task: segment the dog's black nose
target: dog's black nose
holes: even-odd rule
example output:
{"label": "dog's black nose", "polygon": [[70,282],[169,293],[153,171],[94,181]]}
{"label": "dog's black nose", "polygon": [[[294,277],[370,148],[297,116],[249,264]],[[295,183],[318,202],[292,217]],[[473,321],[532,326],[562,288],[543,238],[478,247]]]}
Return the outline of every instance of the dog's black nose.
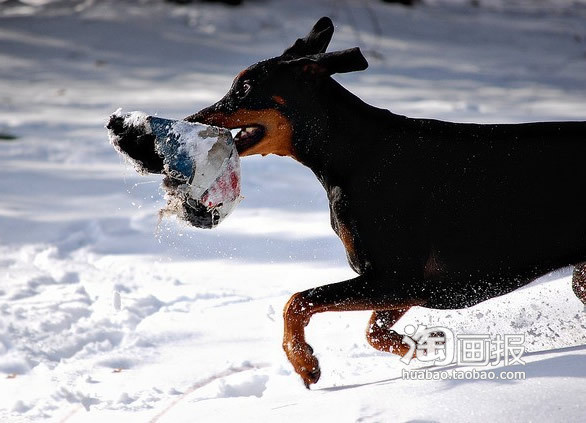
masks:
{"label": "dog's black nose", "polygon": [[144,127],[140,126],[135,126],[126,121],[124,116],[112,115],[106,126],[115,137],[111,137],[113,144],[140,165],[145,172],[152,173],[161,173],[163,169],[163,158],[156,152],[155,145],[155,136],[151,133],[147,133]]}

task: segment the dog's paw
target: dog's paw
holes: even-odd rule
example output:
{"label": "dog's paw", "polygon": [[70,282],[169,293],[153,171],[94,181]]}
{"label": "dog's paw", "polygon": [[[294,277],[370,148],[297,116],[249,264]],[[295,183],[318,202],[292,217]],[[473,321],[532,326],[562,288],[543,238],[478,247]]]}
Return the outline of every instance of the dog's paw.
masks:
{"label": "dog's paw", "polygon": [[400,334],[393,330],[391,330],[373,325],[367,333],[367,341],[375,349],[385,352],[389,352],[396,355],[405,356],[409,351],[410,347],[404,340],[405,335]]}
{"label": "dog's paw", "polygon": [[288,358],[294,369],[301,377],[307,389],[309,389],[310,385],[317,383],[321,375],[318,359],[313,354],[313,350],[311,346],[304,342],[297,342],[291,341],[284,343],[283,346]]}

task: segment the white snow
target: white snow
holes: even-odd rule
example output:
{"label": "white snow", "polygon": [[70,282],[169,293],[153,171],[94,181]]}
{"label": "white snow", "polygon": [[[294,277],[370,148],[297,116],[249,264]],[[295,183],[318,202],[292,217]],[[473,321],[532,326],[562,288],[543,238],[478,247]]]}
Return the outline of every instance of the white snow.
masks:
{"label": "white snow", "polygon": [[124,116],[125,120],[125,125],[129,126],[138,127],[142,127],[145,129],[145,133],[150,133],[150,128],[147,121],[148,116],[146,113],[138,111],[134,111],[127,114],[124,114],[121,108],[118,108],[112,115],[119,116]]}
{"label": "white snow", "polygon": [[251,63],[279,54],[324,14],[332,17],[337,26],[331,49],[361,46],[370,62],[369,70],[335,77],[364,100],[402,114],[459,121],[492,122],[586,119],[586,3],[582,1],[480,1],[480,7],[470,7],[468,2],[441,0],[413,9],[386,5],[378,1],[251,1],[237,9],[210,3],[179,7],[156,0],[130,2],[29,0],[0,2],[0,133],[19,137],[0,144],[0,421],[102,422],[283,421],[498,421],[586,421],[586,312],[569,288],[571,269],[561,269],[516,292],[463,311],[411,310],[399,324],[446,325],[457,333],[525,333],[527,350],[524,381],[404,381],[399,357],[372,350],[363,337],[369,312],[327,313],[313,317],[306,334],[322,365],[322,379],[308,392],[281,352],[282,307],[293,292],[352,277],[342,246],[329,227],[327,197],[311,172],[288,158],[252,157],[242,160],[243,203],[217,230],[197,230],[166,220],[158,224],[157,211],[163,204],[157,176],[138,176],[110,146],[103,127],[110,112],[118,107],[181,119],[223,97],[236,73]]}

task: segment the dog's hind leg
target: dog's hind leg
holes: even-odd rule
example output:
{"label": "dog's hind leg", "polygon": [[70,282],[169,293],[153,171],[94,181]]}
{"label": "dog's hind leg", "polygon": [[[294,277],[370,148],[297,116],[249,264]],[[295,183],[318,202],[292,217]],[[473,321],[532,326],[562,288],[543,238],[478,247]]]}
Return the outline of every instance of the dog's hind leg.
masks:
{"label": "dog's hind leg", "polygon": [[406,297],[395,292],[388,287],[393,286],[387,281],[382,283],[375,278],[371,278],[366,275],[362,275],[346,281],[322,286],[294,294],[287,303],[284,310],[284,329],[283,348],[288,358],[295,370],[302,378],[306,386],[317,382],[320,376],[320,371],[317,358],[313,354],[313,349],[306,343],[304,330],[313,314],[329,311],[350,311],[369,310],[384,311],[396,309],[405,309],[415,305],[422,305],[424,301]]}
{"label": "dog's hind leg", "polygon": [[586,261],[581,263],[577,264],[574,268],[572,279],[572,286],[573,290],[576,295],[582,302],[586,307]]}
{"label": "dog's hind leg", "polygon": [[410,307],[406,307],[392,310],[374,311],[372,314],[366,330],[366,336],[367,340],[371,346],[378,350],[404,356],[409,350],[409,346],[403,342],[403,336],[390,328],[408,311]]}

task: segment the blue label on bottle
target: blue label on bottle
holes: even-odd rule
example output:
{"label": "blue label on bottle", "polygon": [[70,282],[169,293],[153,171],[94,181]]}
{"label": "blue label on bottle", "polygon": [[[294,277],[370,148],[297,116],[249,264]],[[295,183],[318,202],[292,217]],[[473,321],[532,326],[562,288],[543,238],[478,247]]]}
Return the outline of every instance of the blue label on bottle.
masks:
{"label": "blue label on bottle", "polygon": [[179,141],[180,135],[171,131],[173,123],[177,120],[166,119],[150,116],[148,120],[150,124],[152,132],[155,136],[155,141],[158,153],[162,154],[164,163],[168,166],[174,177],[182,176],[186,180],[190,179],[194,171],[192,162],[186,151],[179,151],[180,143]]}

